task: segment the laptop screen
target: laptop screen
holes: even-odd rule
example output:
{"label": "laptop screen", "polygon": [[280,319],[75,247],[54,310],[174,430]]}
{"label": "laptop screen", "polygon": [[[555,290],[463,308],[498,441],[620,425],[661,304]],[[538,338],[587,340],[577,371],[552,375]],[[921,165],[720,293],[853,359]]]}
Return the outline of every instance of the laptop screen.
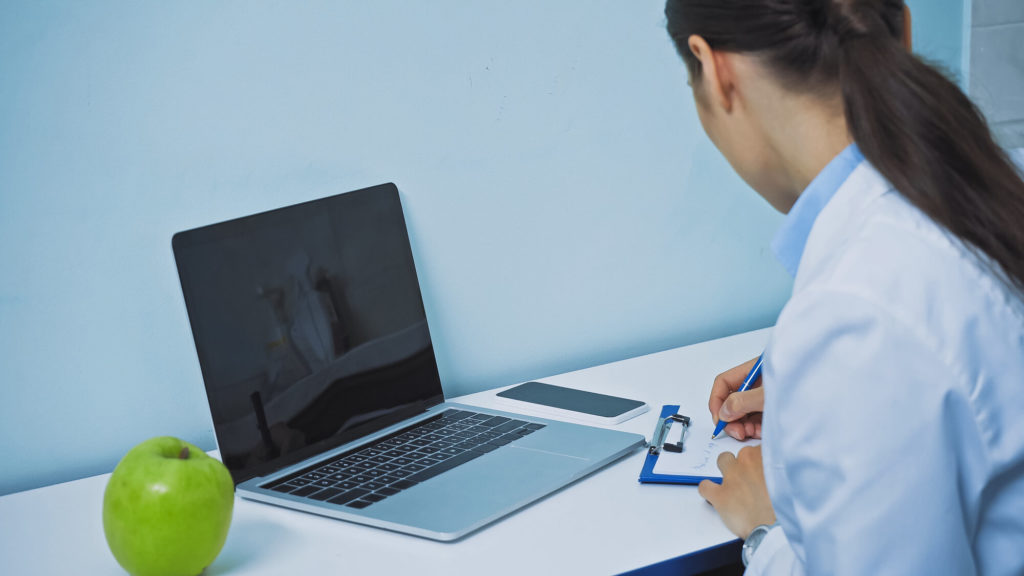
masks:
{"label": "laptop screen", "polygon": [[444,400],[398,193],[393,184],[385,184],[179,233],[173,239],[175,257],[221,455],[236,482],[263,475],[392,424]]}

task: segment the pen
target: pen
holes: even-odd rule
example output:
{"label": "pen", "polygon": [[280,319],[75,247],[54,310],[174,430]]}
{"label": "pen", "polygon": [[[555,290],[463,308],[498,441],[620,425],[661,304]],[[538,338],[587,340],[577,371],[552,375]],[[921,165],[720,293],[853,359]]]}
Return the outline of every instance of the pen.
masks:
{"label": "pen", "polygon": [[[742,392],[747,391],[760,376],[762,367],[763,353],[757,360],[740,387],[736,392]],[[724,429],[729,422],[720,419],[713,434],[712,439],[715,439]]]}

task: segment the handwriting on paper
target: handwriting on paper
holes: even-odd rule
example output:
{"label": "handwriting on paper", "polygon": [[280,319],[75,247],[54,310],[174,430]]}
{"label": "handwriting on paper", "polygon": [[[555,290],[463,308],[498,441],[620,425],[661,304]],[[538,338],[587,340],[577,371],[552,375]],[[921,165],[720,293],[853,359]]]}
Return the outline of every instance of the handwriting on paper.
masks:
{"label": "handwriting on paper", "polygon": [[701,417],[691,418],[691,425],[684,438],[684,450],[680,453],[662,451],[653,470],[654,474],[661,474],[681,476],[695,476],[715,478],[722,478],[717,465],[718,456],[724,452],[736,453],[745,446],[752,446],[760,444],[760,440],[750,440],[741,442],[724,435],[710,441],[714,426],[709,417]]}

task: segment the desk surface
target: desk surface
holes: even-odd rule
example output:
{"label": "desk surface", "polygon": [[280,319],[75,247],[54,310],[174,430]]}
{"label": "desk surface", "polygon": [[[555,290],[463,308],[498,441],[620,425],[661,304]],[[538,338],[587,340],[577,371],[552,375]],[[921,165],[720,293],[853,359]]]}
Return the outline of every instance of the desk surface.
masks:
{"label": "desk surface", "polygon": [[[637,479],[645,454],[641,450],[455,543],[436,542],[236,498],[233,522],[224,549],[205,574],[435,574],[615,574],[662,562],[735,540],[692,486],[640,485]],[[102,530],[102,496],[109,474],[0,497],[0,554],[5,574],[124,574],[108,550]],[[759,355],[768,339],[768,330],[761,330],[542,379],[546,382],[644,400],[652,406],[649,412],[611,428],[644,434],[649,439],[662,404],[680,404],[685,415],[708,418],[706,400],[714,377],[721,371]],[[450,400],[492,408],[494,389]]]}

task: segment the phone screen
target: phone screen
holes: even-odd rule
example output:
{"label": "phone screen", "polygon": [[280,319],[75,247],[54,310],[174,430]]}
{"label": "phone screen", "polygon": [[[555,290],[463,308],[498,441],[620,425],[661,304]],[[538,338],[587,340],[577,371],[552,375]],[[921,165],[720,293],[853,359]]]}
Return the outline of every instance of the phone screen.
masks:
{"label": "phone screen", "polygon": [[645,402],[618,397],[579,390],[537,382],[528,382],[496,394],[505,398],[603,417],[615,417],[642,406]]}

